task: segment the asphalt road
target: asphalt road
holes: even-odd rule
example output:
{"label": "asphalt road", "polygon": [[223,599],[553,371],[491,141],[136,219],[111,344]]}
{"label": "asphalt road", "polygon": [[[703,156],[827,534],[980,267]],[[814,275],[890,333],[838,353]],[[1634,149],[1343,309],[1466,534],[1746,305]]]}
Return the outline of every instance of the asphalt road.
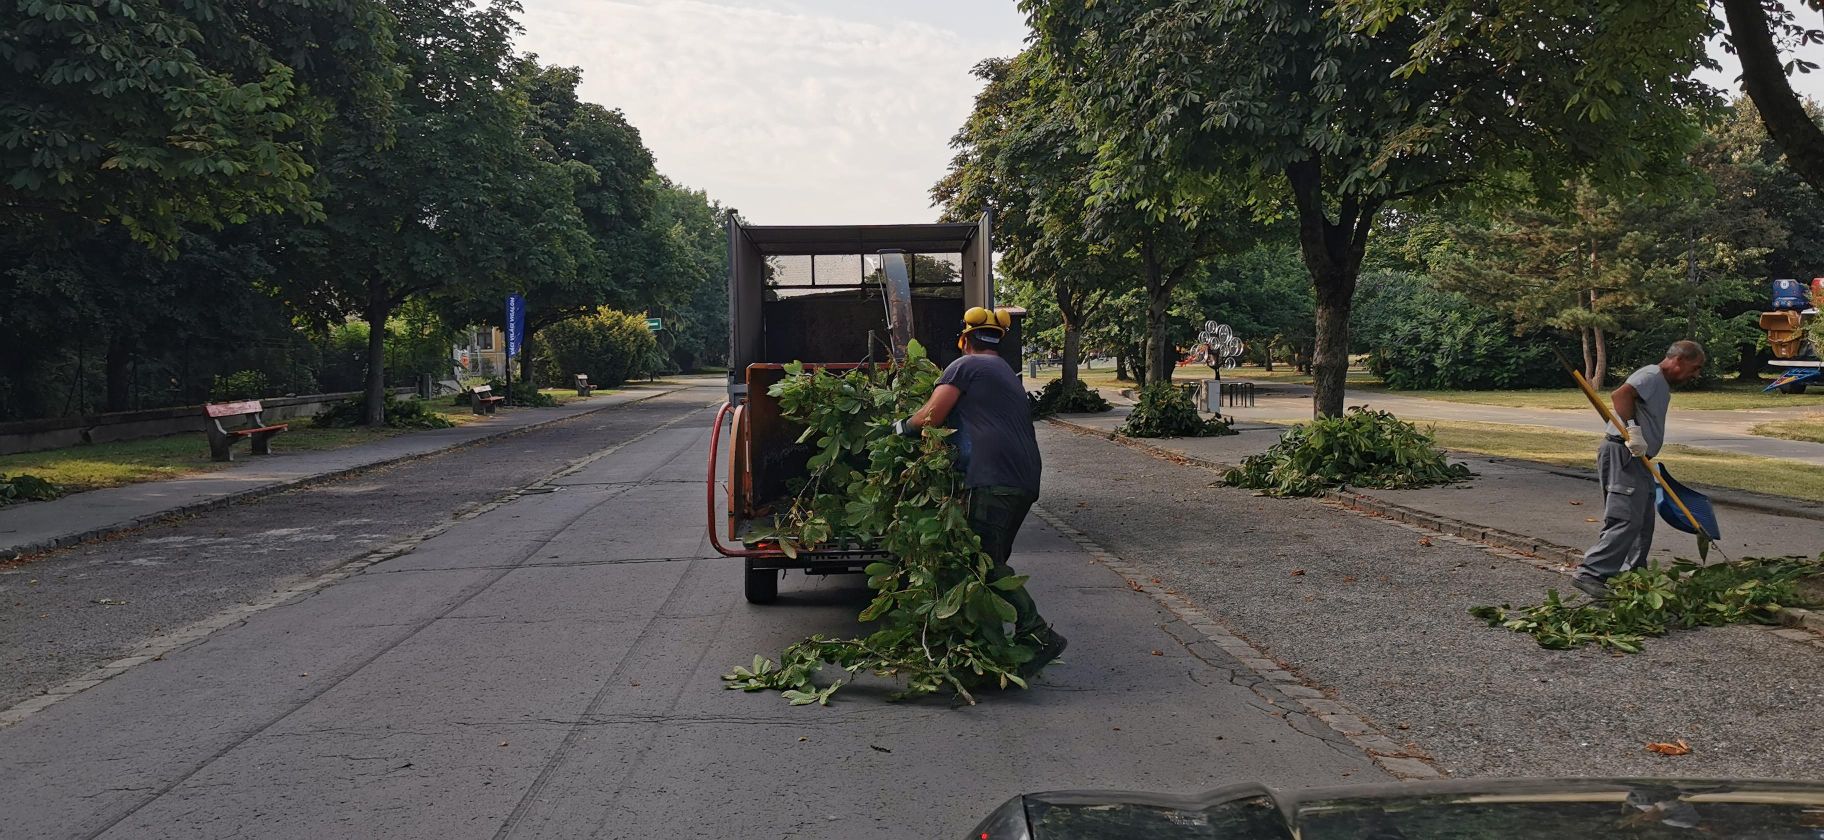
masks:
{"label": "asphalt road", "polygon": [[[779,604],[759,608],[743,602],[737,562],[713,556],[705,538],[702,476],[712,389],[704,388],[340,483],[274,496],[27,565],[43,587],[1,610],[5,662],[30,673],[7,684],[13,698],[130,648],[137,638],[336,568],[374,546],[427,527],[442,528],[407,552],[221,630],[0,729],[0,838],[404,837],[956,837],[1006,797],[1028,790],[1105,787],[1187,792],[1245,780],[1297,786],[1386,779],[1367,756],[1197,634],[1086,551],[1033,518],[1022,534],[1014,564],[1034,576],[1034,597],[1073,640],[1067,656],[1034,690],[991,693],[973,708],[942,698],[890,704],[879,680],[844,688],[833,707],[789,707],[779,697],[722,690],[721,672],[813,633],[850,633],[866,594],[857,578],[787,578]],[[1107,443],[1047,436],[1053,483],[1103,478],[1071,473],[1074,448]],[[595,460],[522,492],[518,489],[585,456]],[[1332,525],[1345,530],[1386,527],[1338,515]]]}

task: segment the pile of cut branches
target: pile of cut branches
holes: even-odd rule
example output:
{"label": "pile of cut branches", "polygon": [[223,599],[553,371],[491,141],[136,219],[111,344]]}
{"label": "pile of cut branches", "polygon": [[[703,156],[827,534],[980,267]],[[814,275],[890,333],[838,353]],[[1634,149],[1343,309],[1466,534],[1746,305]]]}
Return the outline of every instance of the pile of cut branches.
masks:
{"label": "pile of cut branches", "polygon": [[1162,382],[1148,385],[1141,390],[1136,404],[1125,421],[1116,431],[1121,435],[1140,438],[1163,438],[1220,436],[1237,434],[1226,421],[1219,419],[1206,419],[1199,412],[1190,391],[1195,386],[1179,387]]}
{"label": "pile of cut branches", "polygon": [[1032,651],[1008,637],[1007,627],[1016,617],[1014,608],[1000,593],[1023,587],[1024,575],[989,581],[992,564],[966,520],[967,493],[947,439],[952,429],[925,429],[916,440],[891,433],[893,420],[910,415],[933,390],[939,372],[915,341],[904,363],[885,370],[858,369],[840,374],[788,364],[785,378],[770,389],[786,417],[806,427],[798,442],[811,445],[810,475],[772,535],[789,554],[837,541],[878,545],[891,560],[871,564],[865,569],[874,597],[858,618],[880,628],[862,639],[839,639],[816,635],[788,647],[777,662],[761,656],[723,676],[727,687],[749,691],[778,690],[793,704],[826,703],[843,681],[819,685],[816,678],[826,664],[904,681],[895,700],[948,689],[973,704],[972,688],[1026,684],[1018,669],[1032,658]]}
{"label": "pile of cut branches", "polygon": [[1663,635],[1671,630],[1742,623],[1776,624],[1781,607],[1807,606],[1799,588],[1802,581],[1824,575],[1823,553],[1816,560],[1798,557],[1758,558],[1706,566],[1682,560],[1665,569],[1655,564],[1610,578],[1608,599],[1567,603],[1553,589],[1542,604],[1524,608],[1481,606],[1469,610],[1491,625],[1533,635],[1542,648],[1573,649],[1593,644],[1626,652],[1639,652],[1646,637]]}
{"label": "pile of cut branches", "polygon": [[1032,417],[1036,420],[1062,413],[1098,413],[1111,410],[1112,406],[1097,392],[1086,385],[1079,379],[1066,386],[1063,379],[1049,381],[1039,392],[1028,394]]}
{"label": "pile of cut branches", "polygon": [[1293,497],[1318,495],[1328,488],[1350,485],[1386,489],[1416,488],[1463,481],[1473,476],[1464,464],[1449,462],[1430,436],[1388,412],[1353,407],[1343,417],[1328,417],[1292,427],[1269,450],[1246,459],[1240,466],[1225,473],[1222,480],[1229,485],[1260,490],[1271,496]]}

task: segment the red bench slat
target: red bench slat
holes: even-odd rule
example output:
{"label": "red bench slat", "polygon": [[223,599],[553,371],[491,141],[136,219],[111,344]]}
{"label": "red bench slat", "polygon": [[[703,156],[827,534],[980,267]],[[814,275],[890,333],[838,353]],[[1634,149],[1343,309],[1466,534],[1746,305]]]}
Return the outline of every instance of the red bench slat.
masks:
{"label": "red bench slat", "polygon": [[207,417],[218,418],[259,413],[263,410],[260,400],[245,401],[211,404],[205,406]]}
{"label": "red bench slat", "polygon": [[288,424],[273,425],[255,428],[237,429],[232,429],[227,431],[228,436],[249,436],[257,433],[273,431],[288,431]]}

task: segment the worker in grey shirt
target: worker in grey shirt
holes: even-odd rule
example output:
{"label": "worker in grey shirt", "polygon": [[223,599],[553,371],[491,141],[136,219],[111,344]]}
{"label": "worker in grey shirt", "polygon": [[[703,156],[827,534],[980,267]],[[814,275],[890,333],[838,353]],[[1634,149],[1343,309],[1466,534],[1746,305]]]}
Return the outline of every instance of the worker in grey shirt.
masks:
{"label": "worker in grey shirt", "polygon": [[[1015,574],[1008,562],[1018,531],[1039,494],[1042,466],[1027,395],[1011,365],[999,355],[998,347],[1011,321],[1007,313],[975,306],[966,312],[959,347],[964,354],[945,368],[929,400],[909,418],[895,425],[900,434],[917,435],[922,427],[957,426],[959,445],[966,457],[964,477],[970,492],[967,520],[992,562],[991,581]],[[1035,603],[1023,586],[1000,594],[1016,609],[1014,640],[1033,652],[1033,658],[1022,666],[1022,672],[1031,676],[1061,653],[1068,642],[1041,617]]]}
{"label": "worker in grey shirt", "polygon": [[1653,539],[1656,480],[1638,456],[1656,456],[1662,446],[1672,387],[1694,380],[1705,364],[1705,351],[1696,341],[1682,340],[1670,345],[1662,362],[1637,369],[1611,395],[1616,422],[1625,424],[1627,437],[1612,433],[1600,444],[1597,455],[1599,482],[1604,494],[1603,524],[1597,543],[1588,550],[1573,578],[1573,586],[1595,598],[1608,595],[1607,578],[1645,564]]}

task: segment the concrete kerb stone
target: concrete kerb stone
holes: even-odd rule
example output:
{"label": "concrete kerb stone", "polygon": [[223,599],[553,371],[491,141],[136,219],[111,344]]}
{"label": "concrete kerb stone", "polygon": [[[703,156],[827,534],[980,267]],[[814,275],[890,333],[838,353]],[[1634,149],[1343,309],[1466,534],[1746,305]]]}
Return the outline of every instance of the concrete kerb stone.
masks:
{"label": "concrete kerb stone", "polygon": [[0,561],[14,561],[37,554],[99,540],[139,528],[278,493],[342,479],[373,470],[408,462],[526,433],[557,423],[564,422],[606,410],[639,403],[680,391],[685,388],[672,388],[617,403],[605,404],[592,409],[523,426],[499,431],[432,450],[391,457],[363,464],[234,492],[206,500],[178,505],[158,513],[9,548],[0,553]]}
{"label": "concrete kerb stone", "polygon": [[1091,553],[1109,568],[1122,576],[1131,588],[1145,594],[1209,642],[1231,655],[1246,669],[1265,682],[1278,701],[1268,694],[1261,695],[1268,703],[1307,715],[1323,724],[1369,756],[1372,761],[1397,778],[1404,780],[1431,780],[1444,778],[1444,773],[1416,748],[1402,747],[1341,701],[1334,699],[1229,630],[1208,613],[1176,593],[1154,583],[1139,570],[1097,544],[1045,508],[1035,505],[1031,513]]}
{"label": "concrete kerb stone", "polygon": [[[619,451],[693,417],[689,412],[612,446],[575,460],[555,471],[452,516],[448,520],[368,552],[328,572],[300,582],[252,602],[234,607],[202,620],[149,639],[129,655],[48,689],[44,693],[0,711],[0,729],[22,722],[38,712],[138,666],[163,659],[167,655],[197,643],[219,631],[244,622],[256,614],[299,599],[332,584],[358,574],[375,565],[410,553],[420,544],[465,521],[471,520],[523,497],[529,491],[545,487]],[[625,405],[680,390],[675,389],[615,405]],[[595,413],[591,411],[556,419],[540,425]],[[503,437],[520,429],[491,437]],[[447,451],[462,445],[435,451]]]}
{"label": "concrete kerb stone", "polygon": [[[1582,550],[1507,531],[1435,514],[1390,502],[1357,491],[1331,490],[1319,495],[1318,499],[1352,512],[1397,523],[1414,529],[1467,540],[1489,549],[1498,556],[1522,561],[1541,569],[1569,576],[1583,557]],[[1232,466],[1174,452],[1145,442],[1056,418],[1048,418],[1050,422],[1078,433],[1103,437],[1169,461],[1194,465],[1221,472]],[[1782,624],[1824,636],[1824,615],[1817,611],[1783,607],[1779,614]],[[1768,503],[1744,502],[1738,495],[1729,504],[1777,513],[1783,510]],[[1573,477],[1587,477],[1580,474],[1551,468],[1546,471]],[[1807,510],[1798,515],[1809,518],[1813,515]]]}

